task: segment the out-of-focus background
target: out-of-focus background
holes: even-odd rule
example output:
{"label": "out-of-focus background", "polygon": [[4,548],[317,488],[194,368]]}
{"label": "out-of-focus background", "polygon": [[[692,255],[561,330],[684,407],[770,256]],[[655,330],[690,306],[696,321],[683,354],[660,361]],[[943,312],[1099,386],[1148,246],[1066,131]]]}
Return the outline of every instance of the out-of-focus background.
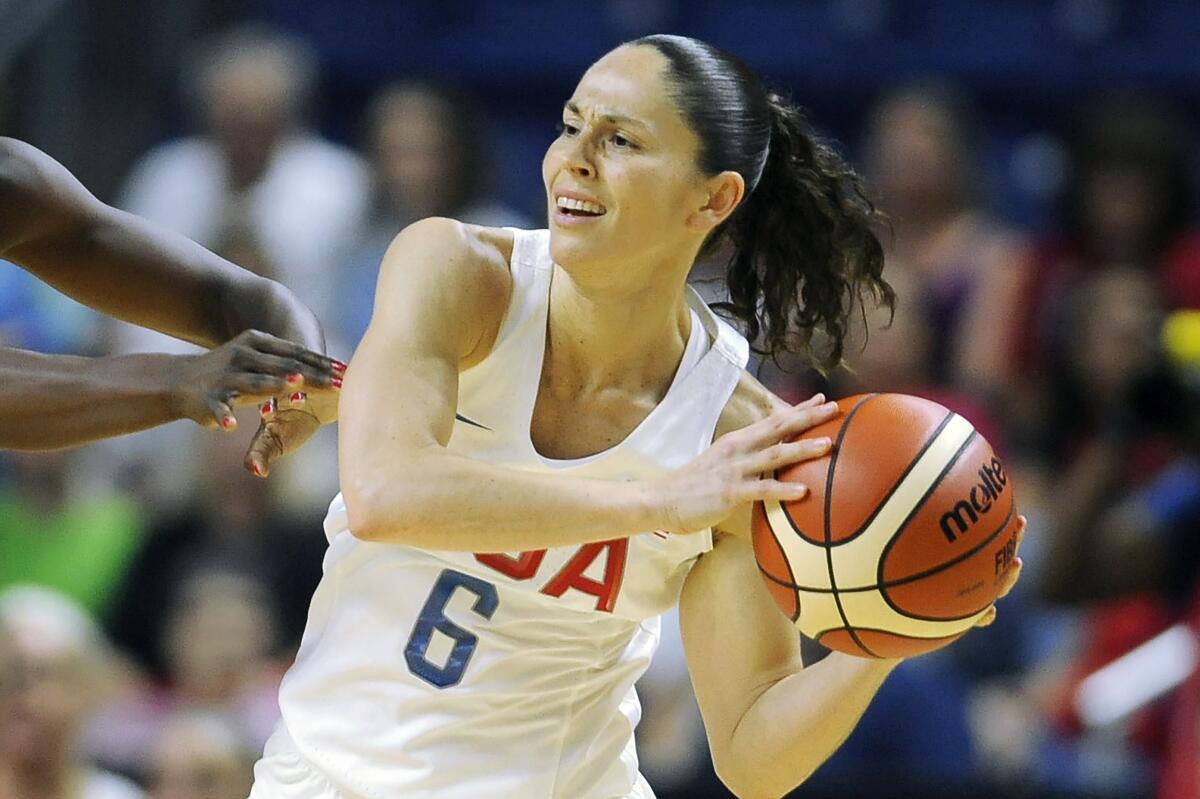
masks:
{"label": "out-of-focus background", "polygon": [[[1195,669],[1200,610],[1200,242],[1196,216],[1200,114],[1200,3],[1189,0],[600,0],[587,3],[509,0],[124,0],[0,0],[0,133],[27,140],[58,158],[101,198],[185,234],[246,267],[285,282],[321,316],[335,356],[349,357],[369,318],[376,269],[388,240],[408,221],[435,214],[495,225],[540,226],[545,221],[539,167],[563,102],[586,66],[618,42],[654,31],[694,35],[731,49],[796,98],[863,171],[890,219],[886,275],[901,296],[893,322],[871,311],[848,356],[854,369],[823,378],[800,364],[761,364],[762,378],[785,398],[891,389],[931,397],[968,416],[1002,453],[1028,521],[1024,578],[992,627],[897,669],[847,743],[797,797],[1200,797],[1200,678]],[[252,763],[276,717],[275,690],[298,642],[325,546],[319,520],[336,487],[335,431],[327,430],[263,484],[239,467],[252,416],[230,437],[185,423],[72,452],[0,457],[0,769],[74,778],[84,799],[243,799]],[[671,618],[661,653],[641,686],[646,715],[638,733],[643,768],[662,798],[727,796],[714,777]],[[32,349],[89,354],[187,348],[175,341],[99,318],[0,262],[0,342]],[[699,265],[700,289],[719,297],[714,264]]]}

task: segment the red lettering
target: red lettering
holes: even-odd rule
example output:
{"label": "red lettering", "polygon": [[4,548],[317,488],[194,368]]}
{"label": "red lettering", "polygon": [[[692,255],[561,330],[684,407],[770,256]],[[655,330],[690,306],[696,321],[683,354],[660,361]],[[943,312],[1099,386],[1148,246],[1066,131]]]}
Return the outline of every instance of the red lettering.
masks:
{"label": "red lettering", "polygon": [[513,557],[503,553],[476,553],[475,558],[480,562],[516,580],[527,580],[535,575],[546,553],[546,550],[536,550],[521,553],[519,557]]}
{"label": "red lettering", "polygon": [[[543,588],[541,593],[560,598],[569,587],[597,597],[596,610],[611,613],[615,605],[622,581],[628,545],[627,537],[583,546]],[[603,551],[607,552],[602,583],[583,575],[585,571]]]}

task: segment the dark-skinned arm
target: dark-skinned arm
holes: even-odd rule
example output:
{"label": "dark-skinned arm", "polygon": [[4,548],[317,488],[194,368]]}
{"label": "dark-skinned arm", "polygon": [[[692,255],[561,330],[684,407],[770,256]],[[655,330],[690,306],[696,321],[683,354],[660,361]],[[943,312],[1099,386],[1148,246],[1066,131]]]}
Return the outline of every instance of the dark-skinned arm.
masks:
{"label": "dark-skinned arm", "polygon": [[[0,258],[14,262],[76,300],[118,318],[215,349],[195,356],[134,355],[111,358],[48,356],[11,349],[0,350],[0,448],[44,449],[73,446],[187,417],[207,427],[234,428],[233,407],[303,390],[320,395],[337,393],[342,365],[323,355],[324,337],[316,317],[285,287],[241,269],[188,240],[99,202],[59,163],[29,145],[0,136]],[[298,411],[263,425],[255,439],[276,437],[289,425],[292,440],[302,441],[316,429],[315,421]],[[260,456],[247,457],[247,468],[264,475]]]}
{"label": "dark-skinned arm", "polygon": [[103,313],[207,347],[221,345],[246,329],[258,329],[318,352],[324,352],[323,332],[316,316],[283,286],[233,265],[190,240],[100,202],[60,164],[36,148],[13,139],[0,137],[0,257],[18,264],[72,298]]}

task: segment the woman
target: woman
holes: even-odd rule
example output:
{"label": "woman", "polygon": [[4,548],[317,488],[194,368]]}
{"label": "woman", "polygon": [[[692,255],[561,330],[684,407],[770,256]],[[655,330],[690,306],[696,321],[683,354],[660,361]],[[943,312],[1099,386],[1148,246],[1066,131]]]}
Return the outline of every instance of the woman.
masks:
{"label": "woman", "polygon": [[839,359],[849,295],[871,290],[890,300],[870,216],[853,174],[738,61],[707,44],[657,35],[618,48],[590,67],[564,109],[562,130],[543,160],[551,229],[534,232],[479,228],[434,218],[402,231],[383,261],[374,318],[349,370],[340,415],[341,486],[325,525],[331,544],[296,664],[281,686],[282,721],[257,768],[253,797],[652,797],[637,769],[632,732],[640,713],[633,687],[657,644],[658,614],[679,601],[687,655],[719,775],[741,796],[779,795],[801,781],[843,740],[894,663],[835,655],[802,672],[797,634],[762,588],[748,536],[750,502],[763,498],[799,499],[807,489],[760,476],[782,465],[828,452],[829,440],[787,440],[836,412],[819,396],[794,408],[777,401],[744,372],[748,344],[685,289],[685,277],[702,246],[727,234],[737,246],[729,273],[733,311],[770,350],[822,328],[834,340],[830,361]]}

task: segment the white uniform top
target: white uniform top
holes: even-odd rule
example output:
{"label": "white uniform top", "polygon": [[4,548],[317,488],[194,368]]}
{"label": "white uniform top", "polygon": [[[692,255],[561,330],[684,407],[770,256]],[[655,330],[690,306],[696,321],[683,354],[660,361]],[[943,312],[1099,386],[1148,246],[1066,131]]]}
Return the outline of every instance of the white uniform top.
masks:
{"label": "white uniform top", "polygon": [[[350,535],[342,496],[336,496],[324,525],[330,544],[297,659],[280,686],[281,738],[342,791],[375,799],[512,797],[521,799],[653,796],[638,772],[632,732],[641,714],[634,687],[658,643],[659,615],[677,602],[684,578],[697,557],[711,547],[711,530],[685,537],[632,529],[626,539],[522,553],[482,555],[364,542]],[[684,465],[712,442],[715,427],[748,358],[747,342],[689,291],[693,329],[677,374],[664,399],[624,441],[601,453],[573,460],[544,459],[532,446],[530,427],[544,356],[552,265],[548,231],[514,231],[511,303],[490,355],[460,375],[458,415],[448,449],[464,456],[529,471],[558,472],[609,480],[645,479]]]}

